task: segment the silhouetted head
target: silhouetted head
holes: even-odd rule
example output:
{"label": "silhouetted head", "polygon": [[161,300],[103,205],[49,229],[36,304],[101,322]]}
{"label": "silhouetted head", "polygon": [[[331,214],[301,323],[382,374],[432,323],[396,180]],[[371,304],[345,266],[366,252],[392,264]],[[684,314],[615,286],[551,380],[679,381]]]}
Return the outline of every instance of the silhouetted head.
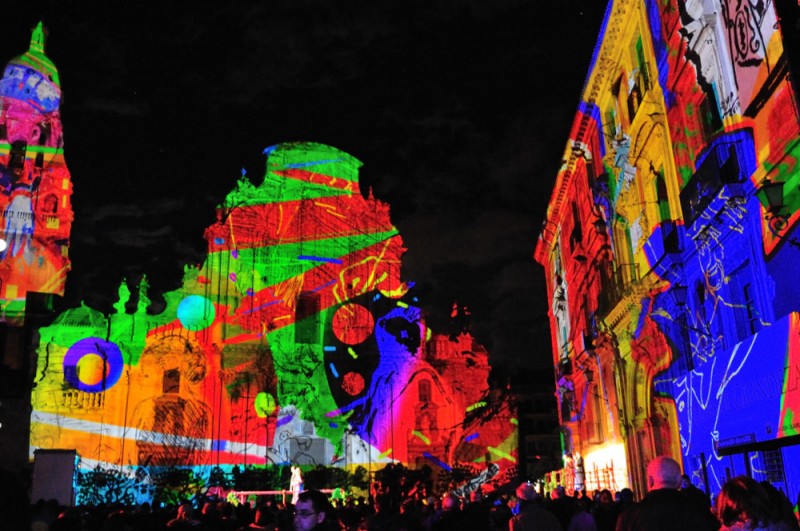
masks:
{"label": "silhouetted head", "polygon": [[743,523],[753,526],[766,526],[779,520],[780,516],[778,508],[772,503],[768,494],[762,486],[751,478],[744,476],[739,476],[731,479],[724,484],[717,500],[716,507],[717,517],[724,526],[731,526],[737,523]]}
{"label": "silhouetted head", "polygon": [[681,484],[681,467],[675,460],[664,456],[660,456],[652,460],[647,466],[648,486],[650,491],[661,489],[673,489],[677,490]]}

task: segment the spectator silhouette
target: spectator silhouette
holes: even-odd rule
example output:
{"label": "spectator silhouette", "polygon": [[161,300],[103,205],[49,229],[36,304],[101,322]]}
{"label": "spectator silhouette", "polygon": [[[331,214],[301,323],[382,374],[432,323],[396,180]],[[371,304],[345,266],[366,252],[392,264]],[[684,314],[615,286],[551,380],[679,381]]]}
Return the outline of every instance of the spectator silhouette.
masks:
{"label": "spectator silhouette", "polygon": [[540,498],[534,487],[528,482],[522,484],[516,489],[516,494],[520,504],[520,512],[509,521],[509,531],[559,531],[563,529],[558,519],[555,515],[543,508],[540,503]]}
{"label": "spectator silhouette", "polygon": [[681,491],[688,496],[696,499],[698,503],[701,503],[710,509],[711,503],[709,496],[704,492],[695,486],[691,481],[688,475],[685,474],[681,476]]}
{"label": "spectator silhouette", "polygon": [[251,523],[240,527],[237,531],[272,531],[274,528],[274,516],[270,508],[267,504],[262,504],[255,511],[254,521]]}
{"label": "spectator silhouette", "polygon": [[558,486],[550,492],[551,498],[548,503],[545,503],[545,508],[555,515],[563,529],[567,529],[573,516],[577,511],[577,501],[567,495],[563,486]]}
{"label": "spectator silhouette", "polygon": [[305,490],[299,494],[297,503],[295,507],[294,526],[296,531],[319,531],[332,530],[337,528],[332,511],[332,507],[326,495],[317,490]]}
{"label": "spectator silhouette", "polygon": [[717,517],[722,525],[721,531],[757,530],[762,531],[789,531],[796,528],[796,522],[792,525],[784,516],[780,506],[773,501],[765,488],[750,477],[739,476],[726,481],[717,499],[716,510]]}
{"label": "spectator silhouette", "polygon": [[795,515],[794,508],[788,498],[783,492],[779,490],[768,481],[763,481],[759,483],[765,490],[771,501],[779,510],[781,520],[787,522],[793,530],[800,530],[800,525]]}
{"label": "spectator silhouette", "polygon": [[598,531],[615,531],[616,523],[619,513],[619,508],[614,502],[611,492],[607,489],[603,489],[599,494],[598,503],[594,509],[593,514],[597,527]]}
{"label": "spectator silhouette", "polygon": [[430,527],[434,531],[459,531],[463,529],[465,524],[462,512],[460,508],[460,501],[458,497],[451,493],[446,493],[442,499],[442,512],[438,520]]}
{"label": "spectator silhouette", "polygon": [[649,492],[640,503],[629,508],[622,513],[617,520],[616,531],[661,531],[680,529],[686,531],[716,531],[719,525],[710,510],[678,490],[681,484],[681,467],[676,461],[668,457],[660,456],[649,462],[647,469],[648,487]]}
{"label": "spectator silhouette", "polygon": [[367,518],[368,528],[371,531],[387,531],[393,518],[393,514],[391,510],[391,497],[387,494],[380,493],[376,496],[373,503],[375,512]]}
{"label": "spectator silhouette", "polygon": [[178,508],[176,517],[167,522],[166,527],[171,531],[186,529],[198,529],[202,525],[200,521],[195,518],[194,509],[189,501],[184,501]]}

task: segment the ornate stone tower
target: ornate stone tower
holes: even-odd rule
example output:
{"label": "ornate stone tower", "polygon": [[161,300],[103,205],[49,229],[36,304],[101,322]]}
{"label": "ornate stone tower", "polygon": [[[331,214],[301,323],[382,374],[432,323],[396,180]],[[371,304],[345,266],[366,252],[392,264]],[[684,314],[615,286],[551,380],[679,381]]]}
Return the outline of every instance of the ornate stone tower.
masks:
{"label": "ornate stone tower", "polygon": [[58,71],[44,52],[45,35],[41,22],[33,31],[28,51],[8,62],[0,82],[0,230],[0,322],[18,325],[24,323],[28,294],[63,295],[67,272],[70,268],[68,249],[73,213],[70,200],[72,185],[63,154],[62,126],[59,111],[61,92]]}

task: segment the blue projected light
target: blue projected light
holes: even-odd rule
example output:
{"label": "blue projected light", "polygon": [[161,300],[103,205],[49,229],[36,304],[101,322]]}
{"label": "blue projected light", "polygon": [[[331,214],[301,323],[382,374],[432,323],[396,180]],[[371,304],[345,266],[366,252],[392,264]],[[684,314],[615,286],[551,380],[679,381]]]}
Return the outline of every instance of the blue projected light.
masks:
{"label": "blue projected light", "polygon": [[343,263],[341,259],[314,256],[306,255],[299,255],[297,260],[317,261],[336,264],[341,264]]}
{"label": "blue projected light", "polygon": [[189,330],[196,330],[206,326],[200,326],[214,321],[215,315],[215,310],[213,305],[207,298],[197,295],[190,295],[182,300],[177,309],[177,316],[182,325]]}
{"label": "blue projected light", "polygon": [[73,387],[82,391],[93,393],[104,391],[114,386],[121,377],[123,370],[123,358],[119,347],[114,343],[105,341],[96,337],[90,337],[81,340],[72,345],[65,355],[63,362],[64,377]]}

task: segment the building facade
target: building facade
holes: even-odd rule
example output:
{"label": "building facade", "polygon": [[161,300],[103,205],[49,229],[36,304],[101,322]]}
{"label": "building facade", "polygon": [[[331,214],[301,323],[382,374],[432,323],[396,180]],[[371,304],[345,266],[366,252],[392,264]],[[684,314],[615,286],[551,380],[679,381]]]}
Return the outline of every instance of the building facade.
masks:
{"label": "building facade", "polygon": [[15,469],[28,462],[27,448],[18,442],[27,439],[30,413],[29,399],[35,329],[52,316],[56,299],[63,295],[70,264],[68,252],[73,215],[71,203],[72,183],[64,156],[62,126],[60,116],[61,91],[58,71],[45,53],[45,31],[40,23],[33,31],[28,50],[7,63],[0,79],[0,230],[0,447],[5,448],[0,457],[0,468]]}
{"label": "building facade", "polygon": [[30,449],[77,449],[82,475],[114,474],[127,501],[141,501],[164,495],[160,479],[176,469],[196,483],[198,491],[211,486],[211,475],[231,474],[234,469],[285,465],[359,467],[374,471],[390,463],[459,474],[473,488],[505,481],[517,468],[517,418],[509,401],[494,400],[490,394],[488,352],[468,333],[436,334],[427,327],[411,288],[401,280],[402,239],[390,221],[388,205],[359,191],[357,159],[330,146],[308,142],[280,144],[265,150],[267,171],[262,182],[255,185],[244,175],[217,210],[217,221],[205,230],[209,254],[202,265],[186,268],[181,288],[165,294],[166,307],[159,314],[150,314],[146,281],[133,294],[124,282],[111,316],[84,306],[60,313],[50,326],[41,328],[31,415]]}
{"label": "building facade", "polygon": [[159,314],[150,313],[146,279],[132,292],[123,280],[113,312],[108,316],[84,305],[56,314],[52,298],[63,294],[70,263],[67,255],[72,220],[72,182],[64,160],[59,72],[44,53],[45,31],[40,23],[33,31],[29,51],[9,62],[0,81],[0,197],[3,218],[0,246],[0,447],[4,448],[0,469],[20,470],[38,450],[75,450],[79,457],[77,502],[149,501],[174,484],[162,479],[179,477],[195,491],[173,493],[188,496],[212,487],[212,480],[237,471],[281,465],[363,467],[371,473],[391,462],[448,473],[465,495],[474,488],[501,483],[517,473],[517,420],[512,401],[489,390],[489,355],[457,318],[447,335],[429,330],[409,286],[401,278],[402,239],[390,220],[388,205],[359,192],[359,160],[332,147],[308,142],[276,145],[265,150],[268,171],[257,186],[244,175],[217,210],[217,221],[205,231],[209,254],[203,264],[186,268],[182,287],[164,295],[166,306]]}
{"label": "building facade", "polygon": [[800,248],[797,231],[800,137],[797,89],[789,54],[784,52],[782,31],[796,39],[797,6],[787,3],[675,0],[612,0],[608,6],[534,257],[546,270],[561,423],[573,485],[586,488],[630,486],[640,495],[646,492],[645,465],[659,454],[677,458],[695,484],[714,496],[728,477],[741,474],[772,481],[795,500],[800,466],[798,439],[798,316],[800,296],[793,272]]}

